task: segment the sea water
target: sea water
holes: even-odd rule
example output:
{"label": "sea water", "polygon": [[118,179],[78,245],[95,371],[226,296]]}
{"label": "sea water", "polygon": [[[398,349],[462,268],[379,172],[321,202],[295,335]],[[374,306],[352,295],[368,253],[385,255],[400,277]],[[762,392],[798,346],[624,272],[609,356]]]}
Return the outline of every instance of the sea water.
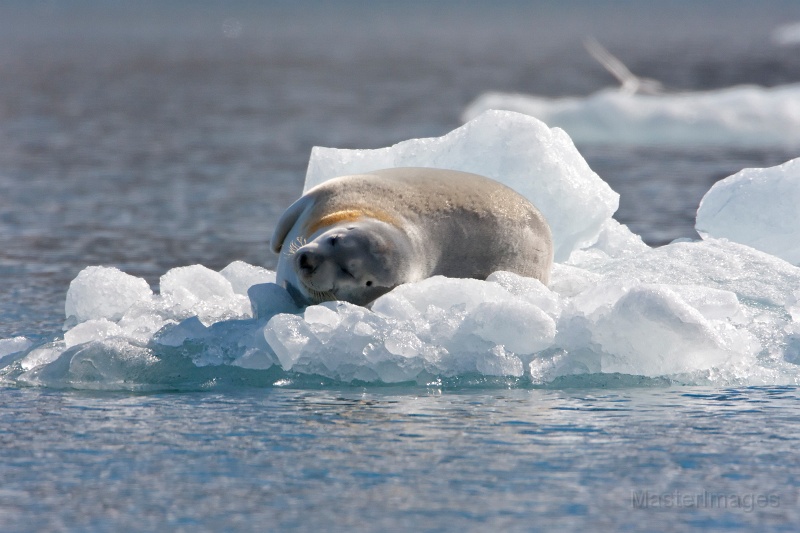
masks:
{"label": "sea water", "polygon": [[[131,8],[52,3],[7,3],[1,16],[0,181],[1,356],[4,369],[0,511],[2,530],[274,529],[464,529],[795,530],[798,517],[797,416],[792,293],[783,286],[791,266],[735,243],[680,243],[600,265],[595,251],[556,271],[562,300],[592,279],[570,268],[597,269],[605,277],[647,271],[641,286],[602,287],[568,308],[590,321],[571,321],[566,340],[589,338],[603,349],[572,359],[555,350],[545,360],[520,357],[552,340],[513,335],[514,321],[490,322],[498,314],[464,308],[450,318],[472,325],[449,337],[452,347],[479,346],[408,378],[383,365],[384,377],[325,372],[319,362],[339,361],[342,372],[354,366],[335,341],[303,371],[290,373],[262,358],[229,349],[254,331],[248,314],[278,310],[267,292],[248,299],[245,278],[267,282],[276,262],[265,244],[280,213],[301,191],[312,146],[373,148],[454,131],[471,101],[489,91],[586,98],[614,82],[579,44],[593,34],[638,73],[680,91],[712,91],[744,83],[777,86],[798,81],[798,53],[775,31],[800,18],[797,6],[788,2],[647,5],[585,4],[573,10],[548,4],[366,6],[352,2],[342,7],[238,4]],[[769,168],[800,156],[792,145],[678,143],[577,144],[582,159],[620,198],[615,216],[630,232],[607,232],[601,252],[626,251],[633,235],[656,247],[678,238],[696,239],[695,212],[712,184],[747,167]],[[69,298],[70,283],[91,265],[105,265],[85,288],[98,288],[114,268],[130,277],[109,286],[130,298],[175,296],[154,356],[90,343],[121,328],[112,298]],[[527,300],[513,304],[546,331],[567,308],[538,288],[519,289],[513,279],[497,279],[495,293]],[[322,307],[285,320],[352,342],[344,320],[357,310]],[[388,347],[389,360],[429,361],[446,331],[418,332]],[[733,257],[767,279],[740,277],[726,288],[724,272],[694,268],[702,255],[716,267]],[[700,346],[711,366],[680,375],[657,368]],[[653,334],[652,325],[679,316],[685,320],[672,344]],[[370,339],[386,324],[359,320],[351,325]],[[703,290],[675,294],[675,276],[684,276]],[[745,357],[719,374],[718,358]],[[447,329],[448,318],[424,315],[424,322]],[[603,353],[624,356],[602,373]],[[286,350],[279,362],[297,363],[303,352]],[[145,315],[133,335],[152,338]],[[409,309],[397,298],[384,315]],[[608,336],[612,331],[641,332],[637,338]],[[740,332],[739,343],[724,331],[725,324]]]}
{"label": "sea water", "polygon": [[596,389],[588,382],[583,388],[559,390],[508,390],[462,385],[456,390],[393,388],[364,391],[320,385],[302,390],[274,388],[172,394],[66,393],[40,389],[2,389],[3,457],[2,518],[5,531],[220,530],[478,530],[541,531],[554,530],[796,530],[797,516],[797,480],[795,462],[800,415],[796,388],[716,389],[624,386],[613,390]]}

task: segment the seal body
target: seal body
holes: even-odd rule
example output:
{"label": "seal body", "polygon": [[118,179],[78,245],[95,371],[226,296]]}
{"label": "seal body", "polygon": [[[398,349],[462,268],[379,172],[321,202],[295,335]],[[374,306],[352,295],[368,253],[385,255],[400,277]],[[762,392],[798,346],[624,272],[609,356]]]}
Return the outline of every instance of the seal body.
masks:
{"label": "seal body", "polygon": [[277,270],[277,282],[285,287],[301,305],[331,300],[343,300],[364,306],[398,285],[437,275],[450,277],[484,279],[493,272],[503,270],[538,279],[547,285],[553,259],[553,247],[550,229],[542,214],[525,198],[511,189],[486,177],[458,171],[428,168],[393,168],[331,179],[310,190],[287,209],[278,222],[271,243],[273,251],[280,254]]}

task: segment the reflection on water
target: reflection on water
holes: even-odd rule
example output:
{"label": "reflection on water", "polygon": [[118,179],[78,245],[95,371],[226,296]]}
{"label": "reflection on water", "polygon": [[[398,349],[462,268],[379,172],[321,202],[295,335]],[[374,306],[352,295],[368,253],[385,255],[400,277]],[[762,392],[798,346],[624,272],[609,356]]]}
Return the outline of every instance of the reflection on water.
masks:
{"label": "reflection on water", "polygon": [[[151,395],[56,393],[26,389],[1,391],[8,407],[0,412],[3,428],[4,514],[8,530],[97,529],[135,530],[200,525],[205,529],[248,530],[256,523],[272,529],[315,528],[382,530],[425,524],[431,530],[452,530],[464,527],[519,528],[579,530],[588,523],[606,530],[634,529],[685,530],[700,521],[712,529],[771,528],[797,523],[796,463],[784,460],[798,447],[798,396],[795,388],[757,388],[723,390],[650,388],[619,391],[502,391],[460,394],[390,388],[383,392],[277,389],[216,394],[195,393]],[[667,509],[663,495],[675,494],[766,495],[779,504],[746,509],[705,506]],[[632,493],[645,493],[659,497],[662,509],[633,508]]]}

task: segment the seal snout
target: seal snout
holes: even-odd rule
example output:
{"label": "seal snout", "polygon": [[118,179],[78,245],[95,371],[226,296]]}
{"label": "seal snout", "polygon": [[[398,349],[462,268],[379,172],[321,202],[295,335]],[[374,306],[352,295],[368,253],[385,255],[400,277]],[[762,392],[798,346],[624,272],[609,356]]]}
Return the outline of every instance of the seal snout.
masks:
{"label": "seal snout", "polygon": [[307,277],[311,275],[321,263],[323,259],[321,255],[315,252],[308,250],[298,252],[295,259],[298,273]]}

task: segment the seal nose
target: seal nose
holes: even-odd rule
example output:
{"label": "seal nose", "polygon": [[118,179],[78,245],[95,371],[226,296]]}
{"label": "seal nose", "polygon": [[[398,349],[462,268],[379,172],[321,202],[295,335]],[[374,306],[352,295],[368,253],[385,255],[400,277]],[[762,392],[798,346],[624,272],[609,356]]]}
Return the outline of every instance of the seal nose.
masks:
{"label": "seal nose", "polygon": [[322,258],[317,254],[311,251],[302,251],[297,254],[296,261],[297,268],[299,273],[305,276],[311,275],[320,263]]}

